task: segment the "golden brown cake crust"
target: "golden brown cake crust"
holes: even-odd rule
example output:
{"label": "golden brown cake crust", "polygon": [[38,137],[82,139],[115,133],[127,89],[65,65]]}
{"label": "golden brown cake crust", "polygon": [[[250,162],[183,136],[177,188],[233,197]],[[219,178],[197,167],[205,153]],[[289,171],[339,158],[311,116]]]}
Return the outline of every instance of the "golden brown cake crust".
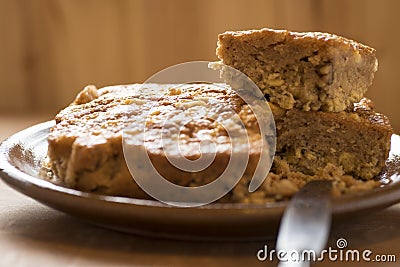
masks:
{"label": "golden brown cake crust", "polygon": [[[263,46],[273,44],[284,41],[294,40],[308,44],[314,43],[318,43],[322,45],[347,48],[351,47],[354,51],[358,51],[364,54],[375,54],[376,50],[368,46],[347,38],[333,34],[329,33],[319,32],[297,32],[285,30],[276,30],[266,28],[258,30],[232,31],[227,31],[224,33],[219,35],[219,40],[226,38],[230,35],[234,38],[239,38],[246,42],[250,42],[256,46]],[[266,42],[264,41],[269,40]]]}

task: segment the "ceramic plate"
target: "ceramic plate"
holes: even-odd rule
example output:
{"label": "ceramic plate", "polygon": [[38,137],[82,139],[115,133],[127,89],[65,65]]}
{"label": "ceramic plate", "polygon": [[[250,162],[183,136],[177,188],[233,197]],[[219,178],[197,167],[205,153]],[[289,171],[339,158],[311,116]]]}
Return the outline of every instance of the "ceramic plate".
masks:
{"label": "ceramic plate", "polygon": [[[279,223],[287,202],[283,202],[263,204],[212,204],[198,208],[181,208],[168,206],[156,201],[98,195],[70,189],[47,182],[39,177],[40,166],[47,152],[47,135],[54,122],[50,121],[33,126],[12,136],[0,145],[0,176],[9,185],[20,192],[44,204],[92,223],[125,232],[166,237],[198,239],[262,239],[276,235]],[[338,198],[333,201],[333,213],[334,221],[346,218],[349,214],[368,212],[379,210],[400,201],[400,136],[393,135],[390,156],[387,162],[387,169],[378,177],[385,182],[384,186],[369,191]]]}

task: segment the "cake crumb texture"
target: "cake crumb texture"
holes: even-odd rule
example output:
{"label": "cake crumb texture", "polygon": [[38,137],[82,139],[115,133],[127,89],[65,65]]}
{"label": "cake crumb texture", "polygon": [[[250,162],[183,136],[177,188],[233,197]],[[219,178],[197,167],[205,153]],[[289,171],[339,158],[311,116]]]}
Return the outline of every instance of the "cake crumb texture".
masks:
{"label": "cake crumb texture", "polygon": [[261,90],[269,101],[285,109],[319,110],[334,112],[343,111],[353,103],[358,102],[362,99],[368,88],[372,83],[377,67],[377,61],[374,49],[349,39],[332,34],[316,32],[292,32],[284,30],[274,30],[265,28],[260,30],[238,31],[229,31],[219,35],[217,49],[217,56],[223,63],[240,71],[252,79]]}

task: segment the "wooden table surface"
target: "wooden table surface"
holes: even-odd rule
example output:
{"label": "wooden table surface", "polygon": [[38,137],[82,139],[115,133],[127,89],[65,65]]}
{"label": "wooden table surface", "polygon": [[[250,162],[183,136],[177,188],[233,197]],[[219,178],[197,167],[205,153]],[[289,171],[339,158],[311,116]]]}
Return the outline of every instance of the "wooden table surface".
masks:
{"label": "wooden table surface", "polygon": [[[43,267],[54,266],[277,266],[277,261],[271,262],[267,261],[261,262],[257,260],[256,253],[266,245],[272,249],[275,240],[251,242],[207,242],[181,241],[151,238],[125,234],[105,229],[85,223],[68,215],[47,207],[13,190],[0,180],[0,266],[39,266]],[[354,218],[349,218],[346,222],[334,225],[331,233],[329,245],[335,249],[337,238],[345,238],[348,243],[348,249],[357,249],[361,251],[368,249],[372,251],[371,259],[377,254],[395,255],[397,262],[356,262],[326,261],[312,265],[314,266],[400,266],[400,203],[382,211]],[[45,120],[51,116],[8,116],[0,115],[0,141],[15,132],[38,122]]]}

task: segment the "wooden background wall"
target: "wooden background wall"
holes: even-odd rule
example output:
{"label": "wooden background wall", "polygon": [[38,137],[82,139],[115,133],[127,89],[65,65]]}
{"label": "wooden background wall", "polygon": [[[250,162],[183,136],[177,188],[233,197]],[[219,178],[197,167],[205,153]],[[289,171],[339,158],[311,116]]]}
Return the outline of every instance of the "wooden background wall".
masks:
{"label": "wooden background wall", "polygon": [[388,115],[396,131],[400,133],[400,88],[397,80],[400,62],[400,1],[394,0],[377,1],[373,0],[270,0],[116,0],[0,0],[0,112],[44,112],[52,114],[69,103],[80,89],[89,84],[100,86],[141,82],[156,72],[170,65],[193,60],[215,60],[216,35],[224,31],[267,27],[306,31],[326,31],[346,36],[377,48],[379,60],[379,70],[368,95],[375,100],[377,110]]}

